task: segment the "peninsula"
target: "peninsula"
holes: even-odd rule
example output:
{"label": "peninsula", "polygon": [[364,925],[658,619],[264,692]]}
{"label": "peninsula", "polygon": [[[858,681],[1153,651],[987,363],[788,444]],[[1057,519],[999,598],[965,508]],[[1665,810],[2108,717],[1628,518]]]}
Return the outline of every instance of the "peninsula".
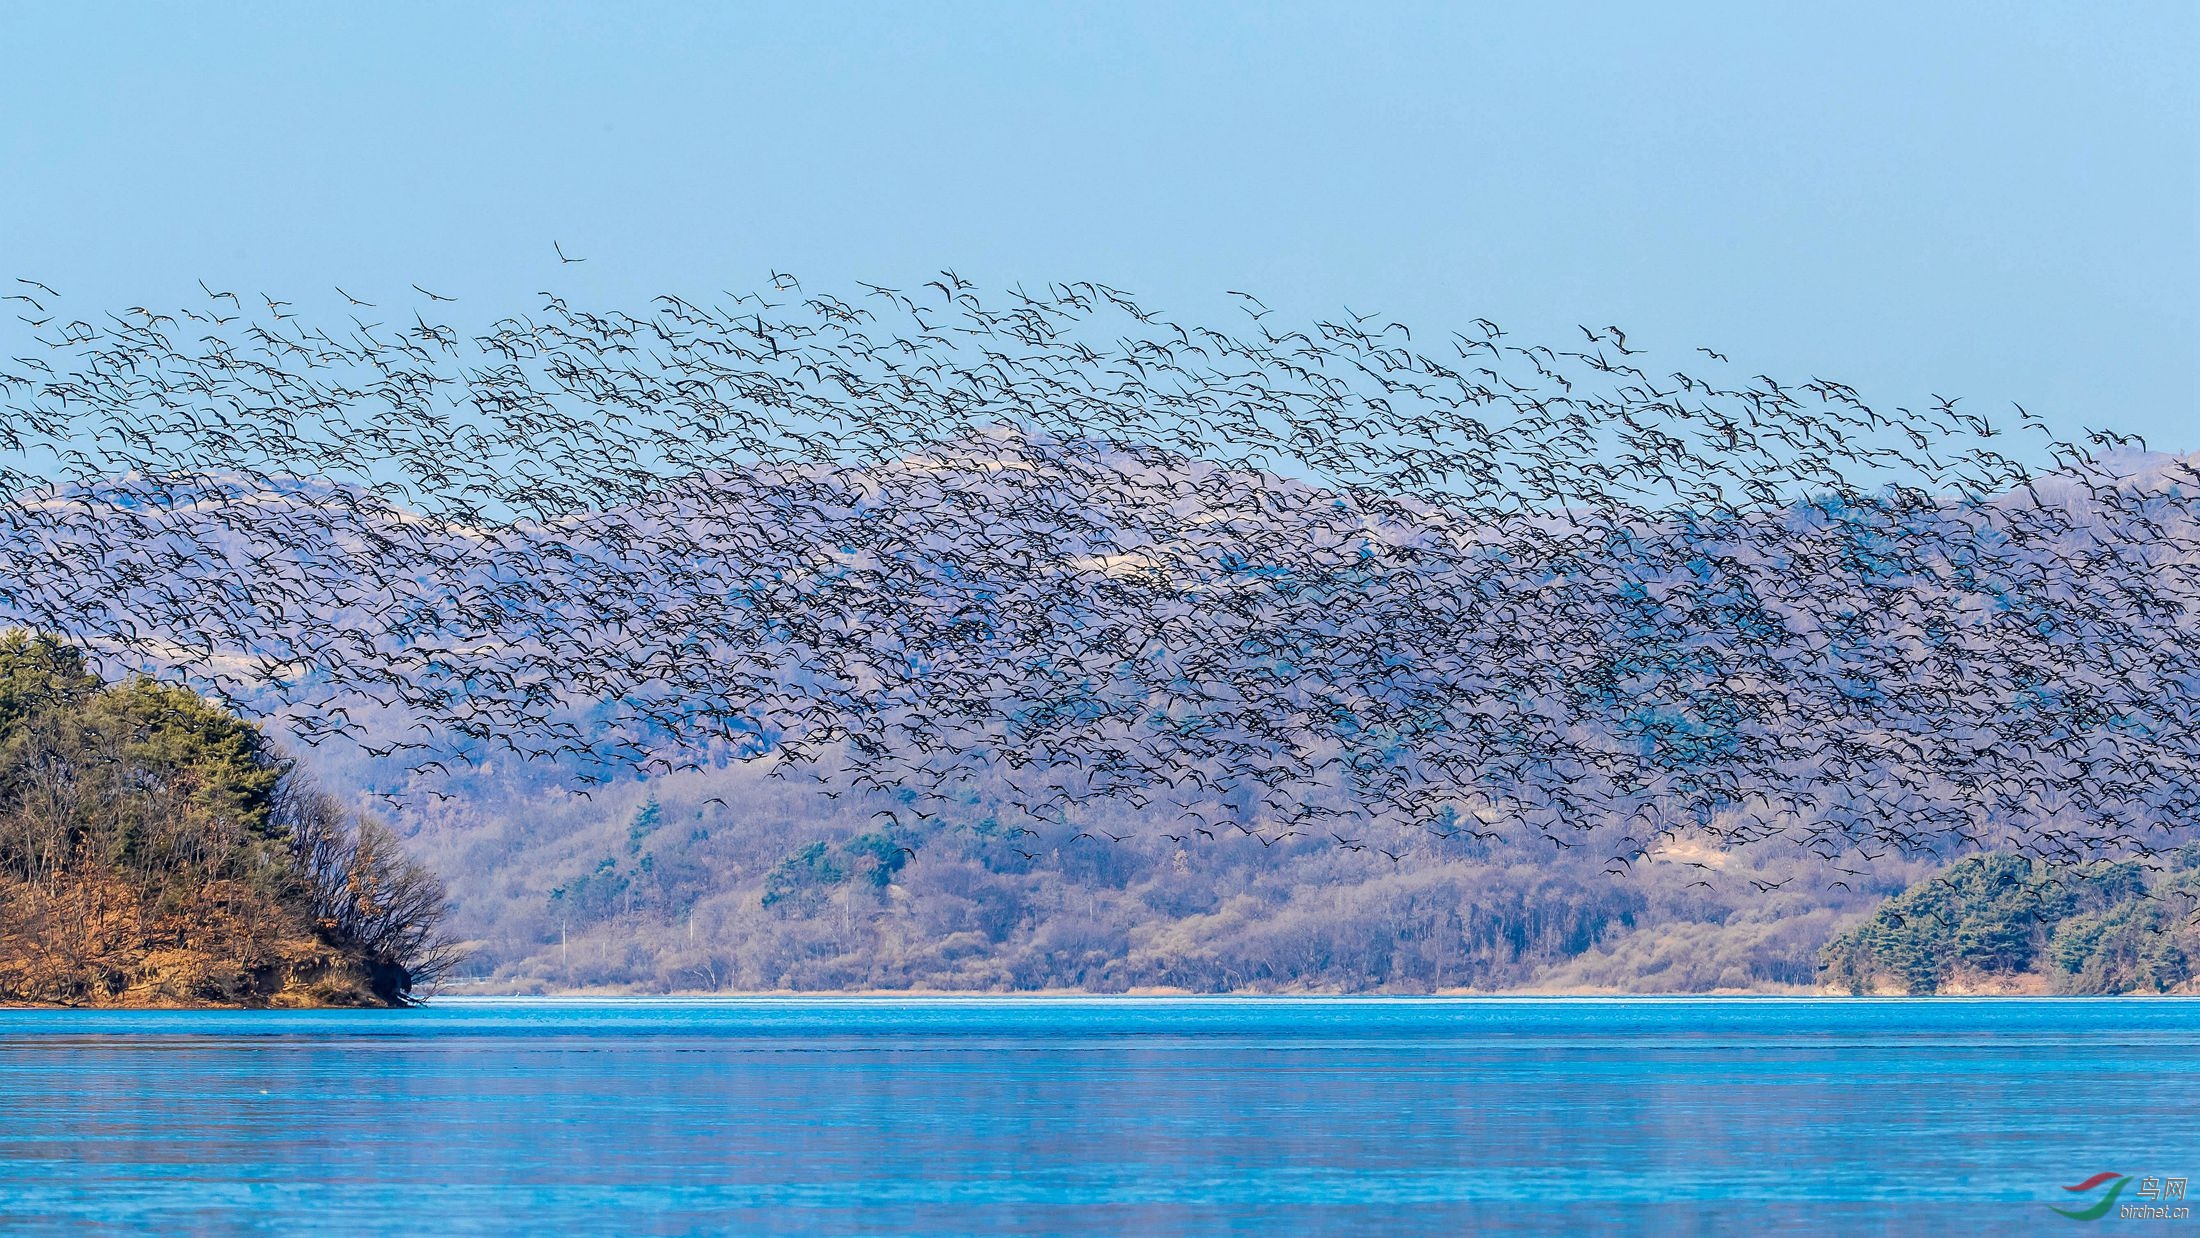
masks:
{"label": "peninsula", "polygon": [[387,826],[352,816],[283,759],[259,729],[187,690],[141,678],[108,684],[89,671],[81,650],[51,638],[15,631],[0,634],[0,1004],[121,1007],[405,1006],[456,957],[440,926],[447,902],[439,880],[405,857]]}

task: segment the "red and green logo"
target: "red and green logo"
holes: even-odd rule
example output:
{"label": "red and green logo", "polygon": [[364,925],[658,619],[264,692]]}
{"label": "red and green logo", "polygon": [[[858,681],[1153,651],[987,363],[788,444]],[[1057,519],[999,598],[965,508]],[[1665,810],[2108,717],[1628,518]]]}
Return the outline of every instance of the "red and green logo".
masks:
{"label": "red and green logo", "polygon": [[2098,1200],[2083,1208],[2067,1209],[2050,1205],[2051,1210],[2061,1215],[2080,1220],[2096,1220],[2107,1214],[2116,1204],[2118,1198],[2131,1181],[2129,1175],[2105,1171],[2096,1174],[2075,1185],[2063,1187],[2065,1191],[2081,1194],[2094,1191],[2106,1184],[2113,1184]]}

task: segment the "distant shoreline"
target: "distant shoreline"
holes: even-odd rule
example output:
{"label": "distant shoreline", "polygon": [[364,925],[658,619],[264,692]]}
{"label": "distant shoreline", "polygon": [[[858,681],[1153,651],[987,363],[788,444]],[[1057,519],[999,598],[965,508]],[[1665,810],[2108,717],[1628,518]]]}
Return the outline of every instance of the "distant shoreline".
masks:
{"label": "distant shoreline", "polygon": [[1646,994],[1584,988],[1509,990],[1443,989],[1425,992],[1240,990],[1209,992],[1161,987],[1140,987],[1113,993],[1078,989],[993,990],[872,988],[868,989],[686,990],[667,992],[639,992],[610,989],[579,989],[549,992],[504,992],[453,986],[433,1000],[515,998],[570,1000],[665,1000],[785,998],[883,999],[904,998],[1111,1000],[1196,999],[1329,1000],[1495,998],[1529,999],[1591,997],[1827,997],[1847,995],[1800,988],[1789,990],[1724,990]]}
{"label": "distant shoreline", "polygon": [[[408,1009],[538,1004],[547,1006],[650,1005],[751,1002],[891,1004],[895,1001],[1011,1004],[1038,1002],[1068,1004],[1273,1002],[1278,1004],[1447,1003],[1630,1003],[1653,1002],[1815,1003],[2172,1002],[2200,1000],[2200,994],[2180,993],[2107,995],[2019,993],[1906,995],[1808,991],[1790,992],[1735,991],[1692,993],[1547,992],[1319,993],[1231,992],[1227,993],[1039,991],[1023,992],[925,990],[805,991],[779,990],[645,994],[589,992],[541,993],[446,993]],[[279,1007],[155,1005],[139,1006],[0,1003],[0,1015],[23,1012],[84,1013],[199,1013],[203,1012],[323,1014],[356,1010],[371,1015],[398,1008],[285,1006]]]}
{"label": "distant shoreline", "polygon": [[659,1002],[731,1000],[822,1000],[889,1001],[900,999],[978,1001],[1267,1001],[1320,1002],[1501,1000],[1523,1002],[1597,1000],[1624,1001],[1655,1000],[1847,1001],[2192,1000],[2198,993],[2099,995],[2032,993],[1940,994],[1866,994],[1813,990],[1630,993],[1605,990],[1499,991],[1448,990],[1428,993],[1337,993],[1241,991],[1214,993],[1147,990],[1105,993],[1076,990],[991,991],[886,989],[882,990],[781,990],[682,992],[646,994],[581,991],[550,993],[445,993],[430,999],[430,1003],[520,1001],[561,1002]]}

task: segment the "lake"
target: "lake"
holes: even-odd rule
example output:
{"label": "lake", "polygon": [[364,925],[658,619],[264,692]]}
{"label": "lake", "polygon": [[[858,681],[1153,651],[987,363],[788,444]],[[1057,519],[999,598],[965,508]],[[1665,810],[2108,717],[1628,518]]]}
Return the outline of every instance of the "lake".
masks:
{"label": "lake", "polygon": [[[2048,1208],[2087,1204],[2200,1171],[2200,1002],[2176,1000],[1414,999],[763,999],[691,1001],[454,1000],[403,1012],[103,1012],[0,1010],[0,1228],[286,1233],[567,1232],[1640,1233],[2084,1233]],[[2200,1223],[2176,1219],[2121,1225],[2200,1236]],[[2077,1194],[2062,1190],[2106,1171],[2134,1178]]]}

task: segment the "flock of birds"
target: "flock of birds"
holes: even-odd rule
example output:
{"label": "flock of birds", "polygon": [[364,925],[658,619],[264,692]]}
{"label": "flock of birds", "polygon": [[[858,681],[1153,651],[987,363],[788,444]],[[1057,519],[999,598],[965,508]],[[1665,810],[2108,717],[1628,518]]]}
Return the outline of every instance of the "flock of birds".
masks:
{"label": "flock of birds", "polygon": [[0,372],[0,619],[71,636],[119,666],[163,669],[284,722],[307,745],[345,735],[424,774],[503,754],[565,762],[582,782],[749,757],[895,797],[882,816],[913,823],[981,779],[1003,787],[1021,835],[1079,847],[1124,841],[1078,822],[1094,803],[1116,802],[1177,844],[1329,845],[1389,865],[1458,841],[1532,837],[1627,869],[1684,836],[1731,848],[1783,840],[1859,877],[1876,858],[2010,849],[2052,866],[2161,857],[2200,821],[2199,468],[2106,431],[2060,442],[2028,411],[1991,419],[1954,398],[1878,408],[1842,382],[1749,375],[1710,348],[1674,369],[1609,325],[1545,345],[1480,319],[1446,334],[1367,314],[1287,326],[1249,293],[1233,329],[1178,322],[1099,282],[985,294],[950,271],[918,287],[809,292],[791,275],[709,303],[662,295],[638,312],[591,309],[546,292],[536,310],[465,329],[443,322],[444,293],[342,298],[333,313],[204,285],[189,305],[76,315],[46,283],[19,278],[7,292],[32,340]]}

